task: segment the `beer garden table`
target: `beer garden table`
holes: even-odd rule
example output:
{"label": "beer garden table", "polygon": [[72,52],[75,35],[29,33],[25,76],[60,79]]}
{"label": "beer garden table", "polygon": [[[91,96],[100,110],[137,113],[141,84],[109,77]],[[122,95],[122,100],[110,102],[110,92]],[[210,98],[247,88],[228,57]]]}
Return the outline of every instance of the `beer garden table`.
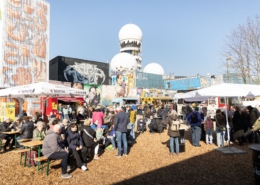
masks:
{"label": "beer garden table", "polygon": [[8,132],[2,132],[3,134],[10,135],[14,135],[15,145],[15,150],[17,147],[17,142],[16,138],[18,137],[16,137],[18,133],[19,134],[21,133],[18,131],[10,131]]}
{"label": "beer garden table", "polygon": [[[30,148],[30,157],[27,159],[29,159],[28,163],[30,167],[30,163],[31,151],[33,147],[38,147],[38,157],[40,157],[41,149],[40,151],[40,146],[42,146],[43,142],[43,140],[35,140],[31,141],[22,143],[23,146],[26,147]],[[37,167],[38,172],[39,170],[40,162],[38,162]]]}

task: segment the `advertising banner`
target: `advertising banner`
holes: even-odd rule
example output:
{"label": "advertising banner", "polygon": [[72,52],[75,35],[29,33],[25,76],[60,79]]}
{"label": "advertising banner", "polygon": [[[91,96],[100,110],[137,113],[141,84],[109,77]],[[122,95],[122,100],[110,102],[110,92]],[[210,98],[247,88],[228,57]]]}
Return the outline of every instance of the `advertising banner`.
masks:
{"label": "advertising banner", "polygon": [[11,119],[9,120],[14,120],[15,116],[15,103],[13,102],[7,102],[6,105],[6,117],[9,117]]}
{"label": "advertising banner", "polygon": [[3,122],[6,115],[6,103],[5,102],[1,102],[0,105],[0,122]]}

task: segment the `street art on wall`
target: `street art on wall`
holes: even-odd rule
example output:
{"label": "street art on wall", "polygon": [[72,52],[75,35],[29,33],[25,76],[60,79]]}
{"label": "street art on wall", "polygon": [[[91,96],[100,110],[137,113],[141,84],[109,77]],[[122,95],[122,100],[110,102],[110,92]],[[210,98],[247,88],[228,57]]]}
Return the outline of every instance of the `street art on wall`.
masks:
{"label": "street art on wall", "polygon": [[[102,105],[106,106],[111,104],[111,102],[113,99],[118,97],[117,87],[116,89],[114,85],[110,86],[112,85],[102,85]],[[141,94],[142,90],[143,89],[139,89],[134,87],[129,89],[129,93],[127,97],[135,98],[139,98]],[[124,96],[123,96],[121,97],[126,97]]]}
{"label": "street art on wall", "polygon": [[173,97],[174,95],[177,91],[171,90],[160,89],[156,89],[152,88],[153,89],[143,89],[142,92],[142,96],[140,97]]}
{"label": "street art on wall", "polygon": [[16,86],[39,82],[44,82],[48,80],[49,52],[49,30],[50,8],[49,3],[44,0],[6,0],[1,2],[0,7],[1,11],[0,36],[0,49],[1,53],[0,56],[1,60],[0,67],[0,72],[1,76],[0,86],[5,87]]}
{"label": "street art on wall", "polygon": [[116,94],[117,97],[125,97],[130,96],[132,87],[135,87],[135,74],[133,71],[132,73],[122,74],[120,74],[112,76],[112,85],[116,86],[117,93]]}
{"label": "street art on wall", "polygon": [[64,71],[64,76],[66,80],[68,80],[67,75],[72,75],[75,83],[93,84],[97,84],[99,79],[101,80],[101,84],[103,84],[106,78],[106,76],[103,70],[98,68],[97,65],[90,64],[84,63],[78,63],[76,61],[74,65],[67,66],[65,70]]}
{"label": "street art on wall", "polygon": [[102,92],[101,85],[85,84],[84,86],[84,90],[88,91],[88,95],[84,98],[85,101],[88,105],[96,107],[99,104],[101,104],[101,98]]}
{"label": "street art on wall", "polygon": [[61,56],[56,57],[50,61],[50,80],[55,80],[67,82],[71,82],[73,84],[72,87],[81,88],[83,88],[84,84],[91,84],[108,85],[109,83],[109,63],[105,63],[87,60],[85,60],[73,58]]}

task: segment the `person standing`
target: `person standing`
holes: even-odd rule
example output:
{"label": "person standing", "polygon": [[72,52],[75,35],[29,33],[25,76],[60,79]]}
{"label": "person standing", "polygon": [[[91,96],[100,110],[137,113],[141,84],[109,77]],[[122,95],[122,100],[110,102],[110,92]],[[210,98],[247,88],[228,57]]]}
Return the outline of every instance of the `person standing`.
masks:
{"label": "person standing", "polygon": [[127,131],[127,125],[129,122],[129,117],[127,113],[125,112],[123,107],[120,108],[118,115],[117,113],[114,119],[114,127],[116,132],[117,142],[118,149],[118,153],[117,157],[119,158],[121,157],[122,147],[122,142],[123,140],[124,156],[127,156],[127,141],[126,137]]}
{"label": "person standing", "polygon": [[[238,132],[242,130],[244,131],[244,126],[245,120],[241,110],[239,107],[236,107],[236,109],[234,113],[233,119],[234,133]],[[242,136],[234,139],[238,139],[240,147],[242,144],[243,146],[243,140]]]}
{"label": "person standing", "polygon": [[[249,114],[250,120],[250,122],[251,128],[259,117],[258,112],[258,111],[257,109],[252,107],[253,106],[247,106],[247,111]],[[260,133],[259,131],[255,131],[254,133],[255,139],[255,143],[258,143],[258,138],[260,134]]]}
{"label": "person standing", "polygon": [[202,122],[200,114],[198,111],[200,109],[197,107],[195,107],[193,112],[190,113],[187,118],[189,123],[190,123],[191,127],[192,137],[192,142],[193,146],[198,147],[200,147],[201,146],[199,142],[200,141],[201,133],[201,120]]}
{"label": "person standing", "polygon": [[174,130],[172,130],[173,121],[176,121],[178,118],[177,112],[174,110],[173,109],[169,115],[166,120],[166,124],[168,125],[168,135],[170,138],[170,155],[174,155],[174,144],[175,142],[176,153],[177,157],[179,153],[179,137],[180,135],[179,130],[180,124],[177,124]]}
{"label": "person standing", "polygon": [[222,113],[220,109],[217,109],[216,112],[216,121],[217,129],[216,127],[217,137],[217,146],[220,147],[224,147],[225,136],[226,128],[226,118]]}
{"label": "person standing", "polygon": [[212,122],[211,117],[209,114],[206,119],[204,124],[206,132],[206,140],[205,138],[206,144],[212,144],[213,140],[213,120]]}
{"label": "person standing", "polygon": [[131,108],[130,108],[128,112],[129,114],[130,124],[129,122],[130,135],[130,139],[133,143],[135,140],[135,131],[134,131],[136,119],[136,111]]}

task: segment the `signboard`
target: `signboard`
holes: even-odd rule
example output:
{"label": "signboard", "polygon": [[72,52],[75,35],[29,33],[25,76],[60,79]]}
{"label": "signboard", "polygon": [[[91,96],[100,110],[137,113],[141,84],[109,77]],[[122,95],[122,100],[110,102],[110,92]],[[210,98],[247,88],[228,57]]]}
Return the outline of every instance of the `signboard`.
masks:
{"label": "signboard", "polygon": [[10,118],[10,120],[14,120],[15,116],[15,103],[13,102],[7,102],[6,105],[6,116]]}
{"label": "signboard", "polygon": [[3,122],[5,117],[11,118],[9,119],[12,121],[13,121],[15,117],[15,102],[1,102],[0,105],[0,122]]}
{"label": "signboard", "polygon": [[3,122],[5,117],[6,103],[5,102],[1,102],[0,105],[0,122]]}

